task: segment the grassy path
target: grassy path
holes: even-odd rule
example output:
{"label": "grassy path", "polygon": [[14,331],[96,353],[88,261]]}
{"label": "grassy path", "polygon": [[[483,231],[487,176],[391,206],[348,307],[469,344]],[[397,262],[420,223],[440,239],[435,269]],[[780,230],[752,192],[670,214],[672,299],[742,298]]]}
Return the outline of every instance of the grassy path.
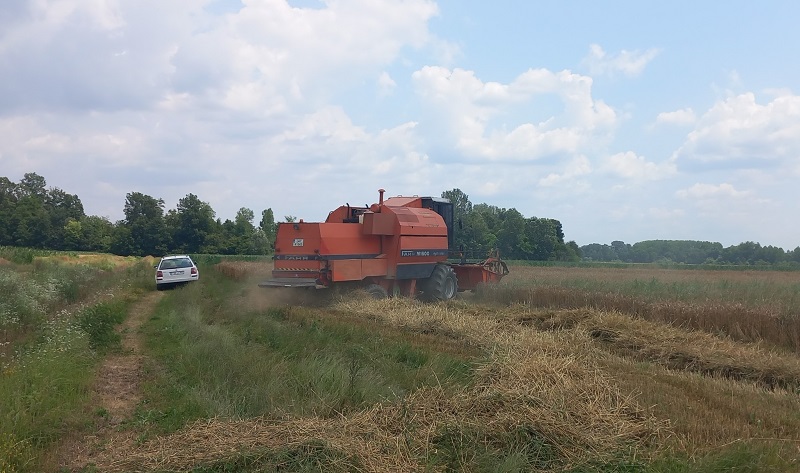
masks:
{"label": "grassy path", "polygon": [[146,321],[163,295],[162,293],[153,292],[148,294],[131,306],[128,316],[119,328],[122,350],[107,357],[99,368],[92,390],[92,407],[98,419],[96,432],[65,441],[60,450],[59,466],[64,467],[71,471],[79,471],[83,468],[94,463],[95,458],[102,453],[108,456],[108,450],[128,450],[135,440],[133,432],[119,429],[121,423],[130,419],[141,399],[140,386],[143,377],[142,370],[145,357],[139,329]]}

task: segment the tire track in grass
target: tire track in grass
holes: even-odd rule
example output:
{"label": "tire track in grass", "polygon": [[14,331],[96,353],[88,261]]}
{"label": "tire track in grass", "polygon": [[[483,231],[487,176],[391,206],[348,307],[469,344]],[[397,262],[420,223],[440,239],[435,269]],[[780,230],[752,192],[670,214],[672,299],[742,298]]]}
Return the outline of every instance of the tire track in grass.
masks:
{"label": "tire track in grass", "polygon": [[141,398],[142,371],[145,358],[142,339],[139,330],[153,312],[158,302],[164,295],[159,292],[150,292],[132,305],[125,320],[118,329],[121,337],[121,352],[108,355],[99,367],[92,390],[92,410],[96,420],[96,432],[83,435],[83,437],[66,440],[62,445],[59,454],[59,467],[72,471],[79,471],[93,463],[97,456],[107,449],[115,449],[125,445],[132,445],[135,441],[135,433],[129,430],[121,430],[119,425],[132,417]]}

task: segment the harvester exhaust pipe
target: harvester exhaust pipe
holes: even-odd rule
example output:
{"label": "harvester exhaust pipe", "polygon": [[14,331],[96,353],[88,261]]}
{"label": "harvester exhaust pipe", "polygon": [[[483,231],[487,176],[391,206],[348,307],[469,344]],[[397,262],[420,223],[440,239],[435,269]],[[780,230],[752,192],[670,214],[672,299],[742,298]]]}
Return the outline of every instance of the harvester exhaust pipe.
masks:
{"label": "harvester exhaust pipe", "polygon": [[379,189],[379,205],[383,205],[384,201],[384,196],[385,190],[383,189]]}

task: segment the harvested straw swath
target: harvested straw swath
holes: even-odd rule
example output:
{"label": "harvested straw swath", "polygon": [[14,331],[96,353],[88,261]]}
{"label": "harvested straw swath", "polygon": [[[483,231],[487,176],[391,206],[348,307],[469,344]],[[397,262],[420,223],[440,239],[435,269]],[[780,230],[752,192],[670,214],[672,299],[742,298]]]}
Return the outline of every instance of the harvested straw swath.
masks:
{"label": "harvested straw swath", "polygon": [[95,462],[101,471],[186,470],[201,465],[261,452],[302,448],[319,444],[348,461],[346,469],[376,472],[421,471],[437,448],[437,440],[449,434],[469,438],[472,443],[491,445],[502,443],[509,433],[522,432],[528,438],[539,439],[550,448],[553,459],[542,467],[557,469],[589,459],[603,461],[634,445],[644,445],[668,433],[666,424],[649,416],[630,398],[622,394],[590,357],[592,340],[588,337],[576,337],[567,332],[542,331],[517,325],[511,331],[507,320],[489,316],[481,308],[460,303],[425,305],[406,300],[352,301],[338,302],[332,309],[412,330],[439,333],[449,338],[457,337],[465,343],[485,347],[489,355],[487,361],[476,368],[474,383],[460,389],[433,387],[420,388],[400,401],[375,405],[362,411],[326,418],[312,416],[299,418],[238,420],[214,419],[196,423],[173,435],[157,438],[124,452],[107,452]]}

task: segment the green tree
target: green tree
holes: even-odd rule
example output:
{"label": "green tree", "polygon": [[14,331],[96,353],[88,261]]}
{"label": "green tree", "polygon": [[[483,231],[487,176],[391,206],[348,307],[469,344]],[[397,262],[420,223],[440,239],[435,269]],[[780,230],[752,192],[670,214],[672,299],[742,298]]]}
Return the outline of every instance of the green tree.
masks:
{"label": "green tree", "polygon": [[500,228],[497,235],[498,246],[503,256],[510,259],[530,259],[532,250],[528,240],[526,229],[526,220],[520,212],[513,208],[508,210],[502,210],[500,215],[501,221]]}
{"label": "green tree", "polygon": [[46,248],[50,237],[50,219],[45,205],[46,189],[46,180],[41,176],[35,173],[26,173],[18,185],[8,189],[16,194],[16,200],[10,218],[11,237],[14,245],[41,248]]}
{"label": "green tree", "polygon": [[[525,225],[525,241],[527,244],[526,259],[543,261],[563,258],[565,249],[562,241],[559,237],[561,223],[552,219],[531,217],[526,220]],[[560,237],[563,238],[563,232]]]}
{"label": "green tree", "polygon": [[[497,237],[493,234],[485,220],[484,214],[472,211],[464,217],[462,228],[457,234],[461,234],[461,239],[465,253],[464,257],[481,259],[486,256],[489,251],[497,246]],[[461,246],[456,247],[461,249]]]}
{"label": "green tree", "polygon": [[51,188],[46,192],[44,204],[45,208],[49,215],[50,221],[50,233],[48,238],[47,247],[55,249],[71,249],[65,247],[65,234],[66,226],[68,221],[73,221],[79,224],[81,219],[85,216],[83,206],[78,196],[73,194],[69,194],[58,188]]}
{"label": "green tree", "polygon": [[616,259],[621,261],[630,262],[629,254],[631,249],[630,245],[625,243],[622,241],[617,240],[611,242],[611,246],[614,251],[616,255]]}
{"label": "green tree", "polygon": [[117,228],[112,236],[111,248],[114,253],[122,255],[136,255],[140,256],[166,254],[168,247],[168,238],[163,213],[164,201],[138,192],[127,193],[123,211],[125,216],[124,220],[118,223]]}
{"label": "green tree", "polygon": [[46,182],[45,178],[35,173],[25,173],[18,186],[19,192],[19,197],[35,197],[43,201],[44,201],[46,194]]}
{"label": "green tree", "polygon": [[273,240],[269,240],[266,235],[261,228],[256,228],[252,236],[252,249],[251,254],[264,255],[268,254],[272,252],[272,248]]}
{"label": "green tree", "polygon": [[80,221],[69,218],[65,224],[62,232],[63,236],[63,243],[62,247],[67,250],[83,250],[83,238],[82,225]]}
{"label": "green tree", "polygon": [[273,250],[277,230],[277,226],[272,208],[268,208],[262,211],[262,217],[260,221],[259,226],[263,234],[269,245],[269,251]]}
{"label": "green tree", "polygon": [[236,250],[236,254],[264,254],[263,243],[263,237],[259,231],[258,235],[253,224],[254,213],[250,208],[241,207],[235,218]]}
{"label": "green tree", "polygon": [[254,212],[248,208],[243,207],[238,210],[234,221],[236,227],[236,231],[238,235],[248,235],[254,231],[253,221],[254,219]]}
{"label": "green tree", "polygon": [[468,214],[472,212],[473,206],[469,199],[468,195],[459,189],[455,188],[451,190],[442,192],[441,197],[449,200],[453,204],[454,212],[454,217],[456,221],[460,218],[464,218]]}
{"label": "green tree", "polygon": [[179,200],[177,207],[178,228],[176,230],[174,237],[174,244],[182,251],[188,253],[201,253],[205,252],[206,239],[212,234],[215,226],[215,212],[208,203],[202,201],[195,195],[191,193]]}
{"label": "green tree", "polygon": [[107,218],[96,216],[85,216],[80,220],[81,238],[81,243],[80,250],[85,251],[110,252],[112,236],[114,231],[114,226]]}
{"label": "green tree", "polygon": [[794,249],[787,252],[786,251],[785,261],[788,261],[800,263],[800,246],[798,246]]}
{"label": "green tree", "polygon": [[454,228],[453,243],[456,249],[462,248],[469,249],[471,243],[469,233],[463,230],[468,224],[468,217],[472,211],[472,204],[466,194],[457,188],[451,190],[442,192],[441,197],[449,200],[453,205],[453,218]]}
{"label": "green tree", "polygon": [[0,245],[11,245],[15,244],[16,224],[15,212],[18,199],[18,192],[17,185],[6,177],[0,177]]}
{"label": "green tree", "polygon": [[17,203],[12,220],[12,226],[15,230],[14,239],[14,245],[21,246],[39,248],[46,248],[50,237],[50,217],[45,209],[43,201],[38,195],[26,194]]}
{"label": "green tree", "polygon": [[572,240],[568,242],[567,241],[566,246],[568,250],[568,261],[580,261],[582,257],[582,253],[580,248],[577,243],[573,240]]}

